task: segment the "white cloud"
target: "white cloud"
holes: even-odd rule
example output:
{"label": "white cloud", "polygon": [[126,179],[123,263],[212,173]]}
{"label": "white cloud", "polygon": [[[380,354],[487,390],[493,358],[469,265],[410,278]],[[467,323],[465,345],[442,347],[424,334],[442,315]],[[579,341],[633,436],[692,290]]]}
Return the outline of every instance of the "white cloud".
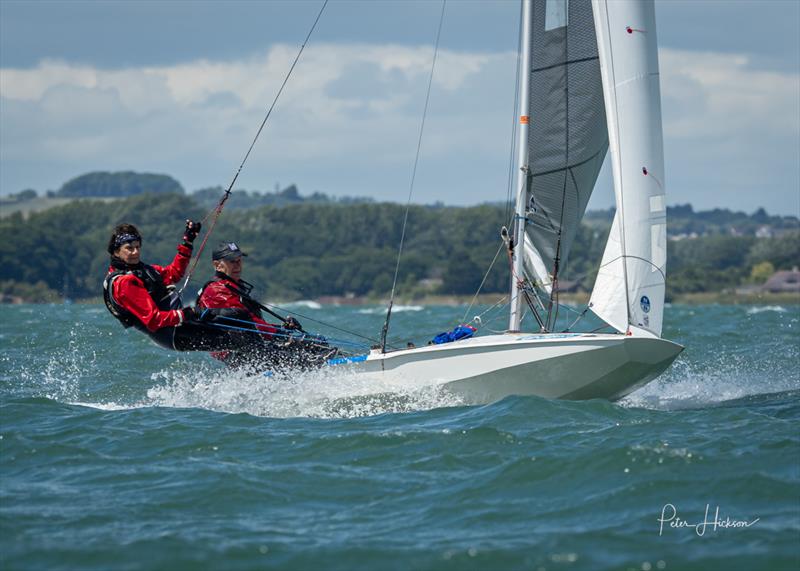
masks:
{"label": "white cloud", "polygon": [[18,69],[0,68],[0,96],[13,100],[34,101],[39,100],[47,90],[55,86],[64,85],[92,88],[97,85],[98,70],[87,66],[77,66],[55,61],[44,61],[36,69]]}
{"label": "white cloud", "polygon": [[[125,164],[141,170],[159,168],[169,171],[192,188],[222,182],[237,164],[279,87],[295,55],[294,48],[277,45],[265,53],[241,61],[217,62],[202,60],[171,66],[105,70],[47,60],[33,69],[0,69],[0,117],[2,124],[3,192],[12,192],[19,186],[57,186],[61,181],[89,169],[110,168],[110,164]],[[432,55],[430,46],[334,44],[309,47],[288,84],[259,145],[257,154],[248,166],[255,187],[271,189],[273,180],[303,180],[319,189],[352,187],[352,194],[386,186],[385,176],[406,178],[417,132]],[[508,53],[486,54],[441,51],[433,86],[441,101],[465,89],[466,100],[496,100],[497,84],[481,85],[499,73],[513,74],[514,56]],[[448,125],[449,148],[431,132],[428,146],[446,154],[469,140],[481,139],[485,117],[465,122],[463,118]],[[34,180],[13,180],[35,175],[32,163],[29,172],[22,172],[28,156],[72,172],[44,185]],[[464,104],[452,103],[442,110],[443,118]],[[405,171],[400,175],[382,171],[400,165]]]}
{"label": "white cloud", "polygon": [[761,206],[773,212],[797,215],[800,183],[800,73],[756,69],[747,55],[661,49],[660,54],[662,96],[670,203],[690,203],[703,208],[723,206],[752,211]]}
{"label": "white cloud", "polygon": [[744,55],[662,49],[659,53],[660,57],[662,96],[665,101],[665,126],[667,136],[686,139],[709,138],[723,139],[730,136],[749,136],[766,131],[779,135],[797,134],[800,129],[800,74],[753,69],[749,58]]}
{"label": "white cloud", "polygon": [[[46,60],[33,69],[0,69],[0,191],[6,193],[26,187],[55,188],[67,179],[92,169],[127,169],[169,172],[191,189],[228,182],[294,58],[294,47],[275,45],[268,52],[237,61],[194,61],[178,65],[107,70]],[[310,46],[304,54],[239,182],[247,188],[271,189],[275,181],[296,182],[305,193],[317,190],[403,200],[407,191],[432,53],[430,46],[329,44]],[[734,188],[771,177],[776,196],[772,210],[780,210],[778,195],[796,194],[800,132],[800,74],[755,70],[747,56],[666,49],[660,50],[662,95],[671,202],[702,202],[702,188]],[[419,200],[463,203],[504,199],[512,112],[515,53],[442,51],[439,56],[418,179]]]}

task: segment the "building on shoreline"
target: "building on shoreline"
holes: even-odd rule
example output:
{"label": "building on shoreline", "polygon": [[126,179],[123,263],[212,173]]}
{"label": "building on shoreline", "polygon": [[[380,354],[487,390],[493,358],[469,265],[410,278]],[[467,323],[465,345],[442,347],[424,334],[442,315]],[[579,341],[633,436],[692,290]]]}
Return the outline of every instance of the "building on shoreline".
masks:
{"label": "building on shoreline", "polygon": [[800,271],[796,266],[791,270],[784,270],[775,272],[761,287],[762,291],[773,293],[800,293]]}

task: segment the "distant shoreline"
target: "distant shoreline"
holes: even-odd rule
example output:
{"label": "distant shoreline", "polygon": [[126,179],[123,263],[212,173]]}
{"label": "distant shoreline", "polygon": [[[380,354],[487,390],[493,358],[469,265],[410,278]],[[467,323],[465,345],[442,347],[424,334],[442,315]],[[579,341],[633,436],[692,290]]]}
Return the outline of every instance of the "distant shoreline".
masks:
{"label": "distant shoreline", "polygon": [[[708,304],[741,305],[800,304],[800,294],[792,293],[763,293],[745,294],[710,292],[682,294],[667,302],[673,304],[696,305]],[[429,295],[421,298],[398,298],[394,304],[426,306],[430,305],[467,305],[473,300],[473,296],[451,295]],[[367,297],[339,298],[331,296],[324,296],[310,301],[326,305],[386,305],[389,300]],[[560,299],[561,303],[580,305],[588,304],[589,298],[589,293],[571,293],[561,295]],[[480,294],[474,302],[478,305],[490,305],[498,303],[505,295],[497,292],[496,294]],[[295,303],[299,300],[274,303]]]}

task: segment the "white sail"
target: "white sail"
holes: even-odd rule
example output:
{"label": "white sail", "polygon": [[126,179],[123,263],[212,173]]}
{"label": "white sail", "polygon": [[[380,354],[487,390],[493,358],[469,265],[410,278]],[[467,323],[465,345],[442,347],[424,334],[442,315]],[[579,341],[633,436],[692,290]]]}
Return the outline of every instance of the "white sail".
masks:
{"label": "white sail", "polygon": [[593,311],[618,331],[625,332],[628,327],[627,296],[625,294],[625,270],[623,265],[621,235],[619,228],[619,217],[615,214],[602,260],[599,267],[598,274],[589,305]]}
{"label": "white sail", "polygon": [[654,4],[652,0],[592,0],[602,75],[617,211],[590,302],[592,311],[619,331],[661,337],[665,288],[666,252],[666,214],[659,78]]}
{"label": "white sail", "polygon": [[541,288],[549,294],[552,292],[552,281],[545,263],[542,259],[538,251],[534,246],[528,233],[524,234],[523,253],[523,263],[527,277],[537,286]]}
{"label": "white sail", "polygon": [[[657,377],[672,363],[683,347],[659,337],[664,295],[664,208],[663,179],[658,82],[652,5],[595,2],[594,6],[587,0],[523,0],[521,69],[531,71],[520,80],[520,159],[515,224],[509,331],[503,334],[478,336],[449,343],[385,352],[377,349],[362,357],[337,360],[371,381],[364,384],[381,395],[391,386],[405,391],[437,386],[467,403],[489,403],[513,394],[572,399],[600,398],[619,399]],[[548,292],[553,290],[551,274],[564,262],[610,140],[613,153],[617,211],[592,298],[594,311],[626,336],[615,333],[520,333],[518,282],[521,272]],[[614,33],[619,26],[630,38]],[[600,57],[606,65],[600,78]]]}

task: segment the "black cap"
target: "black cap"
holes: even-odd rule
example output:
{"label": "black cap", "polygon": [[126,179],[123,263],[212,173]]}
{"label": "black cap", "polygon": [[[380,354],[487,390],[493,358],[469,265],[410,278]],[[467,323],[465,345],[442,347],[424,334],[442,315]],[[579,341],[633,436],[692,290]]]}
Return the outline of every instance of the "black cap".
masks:
{"label": "black cap", "polygon": [[218,244],[217,248],[212,253],[212,261],[222,260],[237,259],[242,256],[247,256],[247,254],[243,252],[235,242],[223,242]]}

